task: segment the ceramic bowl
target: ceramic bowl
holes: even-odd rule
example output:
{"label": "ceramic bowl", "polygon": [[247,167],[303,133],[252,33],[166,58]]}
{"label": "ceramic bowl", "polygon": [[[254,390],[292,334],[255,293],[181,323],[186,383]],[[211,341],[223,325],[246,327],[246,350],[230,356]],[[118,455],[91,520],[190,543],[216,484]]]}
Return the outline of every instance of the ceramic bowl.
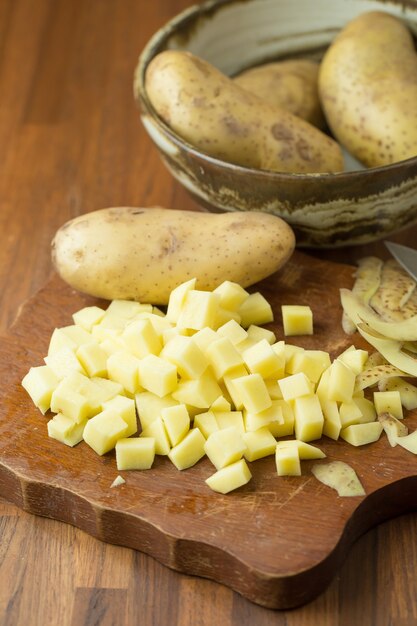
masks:
{"label": "ceramic bowl", "polygon": [[365,11],[384,10],[406,21],[413,32],[417,34],[417,2],[374,0],[282,0],[211,0],[186,10],[170,21],[153,36],[142,52],[135,72],[134,93],[140,105],[142,122],[173,176],[206,208],[216,211],[265,211],[282,217],[293,227],[299,247],[337,247],[368,242],[382,238],[409,225],[417,219],[417,157],[383,167],[364,169],[351,158],[346,160],[346,171],[335,174],[288,174],[252,169],[231,164],[203,154],[179,137],[157,116],[148,99],[144,85],[146,67],[156,54],[167,49],[184,49],[204,58],[228,75],[233,75],[244,69],[266,61],[299,56],[318,59],[342,27],[349,21]]}

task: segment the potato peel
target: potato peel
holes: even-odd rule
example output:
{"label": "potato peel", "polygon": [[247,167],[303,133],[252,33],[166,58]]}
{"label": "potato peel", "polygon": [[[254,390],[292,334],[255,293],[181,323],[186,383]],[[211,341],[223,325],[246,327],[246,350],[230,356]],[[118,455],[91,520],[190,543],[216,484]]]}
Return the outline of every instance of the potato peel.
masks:
{"label": "potato peel", "polygon": [[[361,302],[367,304],[378,288],[380,283],[380,276],[383,263],[382,260],[376,257],[364,257],[358,261],[358,267],[355,273],[355,282],[353,286],[352,291]],[[342,317],[342,325],[343,329],[346,334],[353,334],[356,330],[356,324],[345,310]]]}
{"label": "potato peel", "polygon": [[417,359],[410,355],[402,351],[402,343],[385,337],[370,328],[370,326],[362,322],[363,323],[358,324],[358,330],[365,340],[378,350],[387,360],[391,364],[410,376],[417,377]]}
{"label": "potato peel", "polygon": [[367,495],[354,469],[343,461],[334,461],[326,464],[315,464],[312,468],[312,473],[319,481],[337,491],[338,495],[342,497],[350,497]]}

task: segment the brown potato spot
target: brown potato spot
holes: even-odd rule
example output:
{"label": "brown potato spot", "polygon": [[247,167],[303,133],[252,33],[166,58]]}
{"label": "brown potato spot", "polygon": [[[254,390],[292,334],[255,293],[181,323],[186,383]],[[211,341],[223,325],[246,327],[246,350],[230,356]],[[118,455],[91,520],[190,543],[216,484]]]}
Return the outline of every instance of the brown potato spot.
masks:
{"label": "brown potato spot", "polygon": [[293,134],[290,129],[289,129],[281,123],[275,123],[271,128],[271,133],[275,140],[285,140],[289,141],[293,139]]}

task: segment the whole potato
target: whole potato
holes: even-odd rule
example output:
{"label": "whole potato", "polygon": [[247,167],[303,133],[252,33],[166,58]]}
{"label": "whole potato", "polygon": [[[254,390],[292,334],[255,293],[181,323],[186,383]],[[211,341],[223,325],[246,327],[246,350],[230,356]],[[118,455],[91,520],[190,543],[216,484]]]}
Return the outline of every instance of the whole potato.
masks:
{"label": "whole potato", "polygon": [[156,112],[177,134],[204,153],[228,162],[258,169],[302,173],[333,172],[343,170],[343,161],[340,148],[332,139],[305,121],[282,109],[270,105],[257,96],[242,88],[207,62],[187,52],[171,50],[160,53],[151,61],[146,71],[145,86],[147,94]]}
{"label": "whole potato", "polygon": [[411,34],[405,25],[398,19],[384,12],[371,12],[360,15],[346,26],[335,39],[323,58],[319,75],[319,91],[326,117],[333,134],[358,160],[371,167],[385,165],[417,155],[417,57]]}
{"label": "whole potato", "polygon": [[130,299],[157,304],[167,304],[171,289],[196,276],[198,289],[213,289],[225,280],[235,281],[245,287],[257,282],[280,268],[292,254],[295,242],[291,228],[280,218],[264,213],[249,212],[216,214],[154,208],[117,207],[105,209],[82,215],[64,224],[57,232],[52,243],[52,258],[59,275],[74,288],[94,296],[109,299]]}
{"label": "whole potato", "polygon": [[234,83],[255,94],[273,106],[278,106],[320,128],[325,127],[325,121],[318,94],[318,83],[319,63],[306,59],[295,59],[264,64],[247,70],[234,77]]}

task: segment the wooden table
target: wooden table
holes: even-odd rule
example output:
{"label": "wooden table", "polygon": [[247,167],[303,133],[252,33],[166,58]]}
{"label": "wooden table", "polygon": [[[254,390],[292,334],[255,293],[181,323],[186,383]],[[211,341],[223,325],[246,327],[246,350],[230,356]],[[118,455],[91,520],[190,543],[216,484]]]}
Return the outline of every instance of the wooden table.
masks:
{"label": "wooden table", "polygon": [[[141,126],[132,94],[132,76],[138,55],[153,31],[190,3],[185,0],[4,0],[0,1],[0,329],[3,333],[15,318],[21,304],[41,286],[51,273],[50,242],[55,230],[70,217],[105,206],[128,205],[156,205],[193,209],[193,201],[169,176]],[[336,579],[324,594],[308,605],[290,612],[270,611],[254,605],[228,589],[213,582],[177,574],[144,555],[131,550],[104,544],[71,526],[29,515],[0,499],[0,623],[15,626],[22,624],[72,626],[120,624],[203,626],[217,625],[356,626],[362,625],[405,626],[417,623],[417,514],[396,518],[367,533],[357,542]],[[381,243],[370,247],[321,254],[331,259],[349,261],[371,252],[384,253]],[[392,238],[405,243],[415,243],[417,227]]]}

